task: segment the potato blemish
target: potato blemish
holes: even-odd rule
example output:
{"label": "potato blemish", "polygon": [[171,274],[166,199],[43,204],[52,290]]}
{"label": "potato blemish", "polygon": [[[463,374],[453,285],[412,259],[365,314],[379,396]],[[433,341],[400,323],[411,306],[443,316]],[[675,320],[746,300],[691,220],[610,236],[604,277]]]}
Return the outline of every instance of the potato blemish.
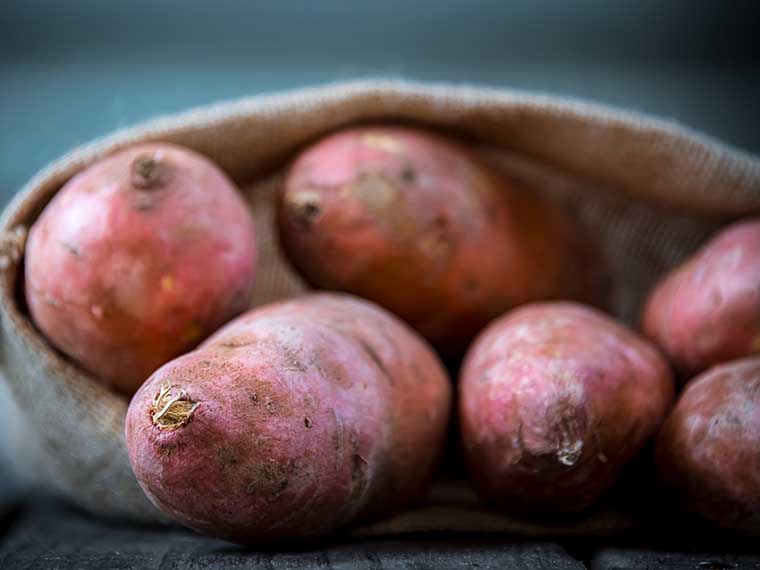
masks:
{"label": "potato blemish", "polygon": [[184,426],[189,422],[193,414],[198,407],[200,403],[190,399],[184,390],[168,384],[164,384],[152,402],[150,408],[153,425],[162,430],[168,431],[175,430]]}

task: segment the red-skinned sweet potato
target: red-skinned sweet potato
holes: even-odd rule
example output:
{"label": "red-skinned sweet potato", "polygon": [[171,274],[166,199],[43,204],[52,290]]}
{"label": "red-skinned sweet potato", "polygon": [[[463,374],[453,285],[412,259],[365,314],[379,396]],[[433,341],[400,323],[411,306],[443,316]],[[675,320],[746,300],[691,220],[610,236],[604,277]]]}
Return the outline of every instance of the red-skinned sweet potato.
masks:
{"label": "red-skinned sweet potato", "polygon": [[677,496],[685,509],[699,513],[720,526],[758,533],[760,529],[760,356],[735,361],[714,367],[700,375],[687,385],[658,437],[655,455],[659,473],[666,488]]}
{"label": "red-skinned sweet potato", "polygon": [[760,353],[760,218],[734,224],[723,230],[703,246],[694,256],[663,279],[653,291],[645,307],[642,327],[645,334],[663,348],[685,380],[715,364]]}
{"label": "red-skinned sweet potato", "polygon": [[466,459],[475,485],[488,504],[510,511],[530,514],[576,512],[589,506],[611,487],[621,471],[659,427],[673,399],[674,385],[666,362],[653,345],[600,312],[576,303],[537,303],[520,308],[491,323],[471,346],[462,368],[459,387],[461,428]]}
{"label": "red-skinned sweet potato", "polygon": [[140,484],[154,503],[183,524],[202,532],[244,543],[327,533],[352,521],[390,512],[421,496],[440,455],[449,413],[451,390],[447,375],[429,346],[406,325],[378,307],[350,296],[324,293],[311,295],[253,310],[224,327],[194,351],[163,366],[140,389],[131,402],[125,427],[131,463]]}
{"label": "red-skinned sweet potato", "polygon": [[249,306],[256,258],[253,222],[242,197],[222,171],[202,155],[171,144],[145,144],[123,150],[90,166],[63,186],[30,229],[25,255],[25,293],[32,319],[50,342],[101,380],[130,396],[156,368],[188,349]]}
{"label": "red-skinned sweet potato", "polygon": [[499,173],[469,149],[452,139],[413,127],[357,127],[333,134],[306,149],[293,163],[282,186],[279,201],[280,238],[291,261],[310,283],[319,287],[347,291],[375,301],[407,321],[445,354],[461,356],[472,337],[491,319],[518,304],[538,299],[567,298],[604,304],[604,284],[589,264],[600,265],[598,255],[592,262],[578,228],[564,212]]}

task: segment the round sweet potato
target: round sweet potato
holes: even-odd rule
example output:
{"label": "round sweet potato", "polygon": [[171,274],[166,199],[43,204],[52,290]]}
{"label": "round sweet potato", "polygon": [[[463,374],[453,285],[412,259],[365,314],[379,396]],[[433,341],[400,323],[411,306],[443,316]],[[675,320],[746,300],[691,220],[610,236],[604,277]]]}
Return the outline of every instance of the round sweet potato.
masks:
{"label": "round sweet potato", "polygon": [[165,144],[145,144],[123,150],[92,165],[65,184],[31,227],[25,253],[25,292],[34,323],[54,346],[77,361],[83,368],[123,393],[130,394],[159,366],[190,348],[248,306],[252,289],[256,257],[253,222],[241,195],[222,171],[204,157],[181,147]]}
{"label": "round sweet potato", "polygon": [[134,396],[127,415],[126,436],[132,467],[143,489],[155,504],[183,524],[201,532],[243,543],[324,534],[355,520],[379,515],[400,508],[421,495],[439,459],[450,410],[451,386],[444,369],[424,340],[392,315],[367,302],[341,294],[313,294],[251,311],[226,326],[195,350],[161,367]]}
{"label": "round sweet potato", "polygon": [[[488,321],[516,305],[539,299],[568,298],[604,304],[604,286],[598,270],[592,270],[590,256],[576,224],[562,211],[499,173],[460,143],[444,136],[411,127],[355,127],[329,136],[304,151],[292,165],[281,188],[278,211],[281,240],[292,263],[314,286],[345,291],[373,300],[407,321],[445,354],[461,356],[468,342]],[[597,255],[592,264],[600,266]]]}
{"label": "round sweet potato", "polygon": [[508,511],[534,514],[576,512],[589,506],[613,485],[621,470],[656,432],[672,401],[675,389],[667,363],[654,346],[602,313],[575,303],[539,303],[520,308],[491,323],[469,349],[461,373],[459,389],[461,426],[465,456],[477,489],[489,504]]}
{"label": "round sweet potato", "polygon": [[712,368],[699,376],[687,385],[658,437],[655,456],[659,474],[666,487],[678,497],[685,509],[699,513],[720,526],[752,532],[760,532],[760,358],[754,357],[735,361]]}
{"label": "round sweet potato", "polygon": [[646,335],[660,345],[674,363],[683,381],[715,364],[760,353],[760,218],[734,224],[723,230],[701,248],[694,256],[663,279],[653,291],[645,307],[642,328]]}

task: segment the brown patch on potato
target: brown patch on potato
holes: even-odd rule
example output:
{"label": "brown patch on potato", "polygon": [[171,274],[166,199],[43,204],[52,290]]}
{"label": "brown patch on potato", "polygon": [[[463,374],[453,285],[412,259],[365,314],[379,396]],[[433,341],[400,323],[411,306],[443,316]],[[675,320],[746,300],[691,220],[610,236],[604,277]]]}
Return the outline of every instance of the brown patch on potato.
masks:
{"label": "brown patch on potato", "polygon": [[288,487],[290,483],[288,476],[289,472],[293,471],[295,464],[289,461],[287,465],[280,465],[270,460],[256,466],[252,473],[252,477],[246,485],[246,493],[252,495],[261,495],[267,503],[273,503],[279,501],[282,495]]}
{"label": "brown patch on potato", "polygon": [[409,184],[413,184],[416,180],[417,175],[416,172],[410,164],[405,164],[401,172],[401,180],[405,183]]}
{"label": "brown patch on potato", "polygon": [[60,245],[70,253],[76,257],[81,256],[81,250],[74,244],[70,242],[64,240],[60,240]]}
{"label": "brown patch on potato", "polygon": [[345,388],[350,388],[353,382],[342,365],[332,359],[332,355],[321,349],[319,349],[311,355],[309,363],[316,368],[320,375],[327,380],[335,382],[338,385]]}
{"label": "brown patch on potato", "polygon": [[[418,233],[419,221],[415,212],[410,213],[405,210],[403,202],[403,193],[398,187],[396,182],[381,174],[375,173],[362,173],[340,190],[342,194],[359,202],[370,217],[379,222],[389,229],[394,239],[403,242],[415,239]],[[387,283],[392,281],[382,281]]]}
{"label": "brown patch on potato", "polygon": [[144,154],[136,157],[133,161],[131,165],[130,181],[133,187],[140,190],[156,190],[162,188],[167,185],[170,177],[171,171],[169,164],[165,161],[161,160],[154,155]]}
{"label": "brown patch on potato", "polygon": [[271,503],[279,500],[281,495],[287,488],[289,484],[289,479],[281,479],[277,487],[276,491],[268,496],[266,500]]}
{"label": "brown patch on potato", "polygon": [[301,361],[300,356],[300,351],[289,347],[283,347],[283,352],[286,358],[286,364],[284,368],[286,370],[294,371],[299,372],[305,372],[307,369],[306,365]]}
{"label": "brown patch on potato", "polygon": [[178,429],[185,426],[191,420],[194,413],[201,403],[191,400],[183,390],[167,383],[161,387],[159,392],[151,403],[150,409],[150,413],[153,425],[162,430],[170,431]]}
{"label": "brown patch on potato", "polygon": [[379,218],[391,221],[400,195],[399,189],[389,180],[385,176],[374,173],[365,173],[358,176],[352,183],[345,187],[344,192],[351,194],[363,203],[368,211],[375,216]]}
{"label": "brown patch on potato", "polygon": [[304,420],[304,424],[307,429],[310,429],[313,425],[313,421],[311,418],[307,417],[305,417]]}
{"label": "brown patch on potato", "polygon": [[308,231],[313,225],[321,211],[321,201],[319,191],[308,189],[304,189],[288,195],[286,199],[286,205],[296,226],[303,231]]}
{"label": "brown patch on potato", "polygon": [[236,451],[233,446],[223,445],[216,448],[216,458],[219,465],[222,470],[225,471],[239,463]]}
{"label": "brown patch on potato", "polygon": [[233,349],[248,346],[250,343],[244,340],[226,340],[226,341],[219,343],[218,346],[228,349]]}
{"label": "brown patch on potato", "polygon": [[166,458],[170,458],[180,447],[179,445],[159,445],[157,448],[160,455]]}

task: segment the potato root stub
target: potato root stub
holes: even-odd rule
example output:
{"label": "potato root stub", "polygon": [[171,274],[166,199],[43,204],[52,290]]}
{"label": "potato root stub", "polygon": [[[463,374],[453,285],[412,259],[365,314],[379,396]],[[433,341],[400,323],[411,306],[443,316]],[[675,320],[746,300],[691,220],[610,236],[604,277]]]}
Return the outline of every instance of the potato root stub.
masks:
{"label": "potato root stub", "polygon": [[683,381],[716,364],[760,353],[760,218],[736,223],[724,229],[702,247],[694,256],[663,279],[653,291],[645,307],[642,326],[646,335],[660,345],[674,363]]}
{"label": "potato root stub", "polygon": [[534,300],[564,298],[604,304],[606,286],[596,265],[603,265],[580,235],[579,228],[564,212],[506,178],[464,146],[451,139],[419,129],[375,126],[349,129],[329,136],[303,152],[290,167],[279,196],[279,222],[281,241],[291,261],[312,285],[349,292],[375,301],[407,321],[445,354],[461,356],[472,337],[491,319],[518,304]]}
{"label": "potato root stub", "polygon": [[34,322],[53,345],[77,361],[83,368],[130,396],[152,372],[165,362],[186,351],[250,305],[256,258],[253,222],[241,195],[223,172],[203,156],[171,144],[145,144],[125,149],[92,165],[65,184],[31,227],[26,249],[25,291],[28,304]]}
{"label": "potato root stub", "polygon": [[754,357],[735,361],[712,368],[691,381],[684,390],[658,437],[655,456],[659,474],[666,488],[679,498],[683,508],[702,515],[714,523],[727,528],[760,533],[760,357]]}
{"label": "potato root stub", "polygon": [[534,514],[549,512],[576,512],[589,506],[612,486],[623,466],[635,456],[659,427],[673,399],[675,387],[666,362],[654,346],[599,311],[573,303],[554,302],[529,305],[516,310],[493,322],[479,335],[468,352],[460,375],[459,406],[465,455],[474,483],[488,503],[506,510]]}
{"label": "potato root stub", "polygon": [[367,302],[343,294],[314,294],[250,311],[221,329],[197,349],[161,367],[134,396],[127,415],[126,434],[131,463],[138,480],[153,502],[180,522],[198,531],[245,543],[328,533],[350,522],[393,511],[420,497],[439,460],[451,404],[451,386],[445,371],[427,343],[395,317]]}

